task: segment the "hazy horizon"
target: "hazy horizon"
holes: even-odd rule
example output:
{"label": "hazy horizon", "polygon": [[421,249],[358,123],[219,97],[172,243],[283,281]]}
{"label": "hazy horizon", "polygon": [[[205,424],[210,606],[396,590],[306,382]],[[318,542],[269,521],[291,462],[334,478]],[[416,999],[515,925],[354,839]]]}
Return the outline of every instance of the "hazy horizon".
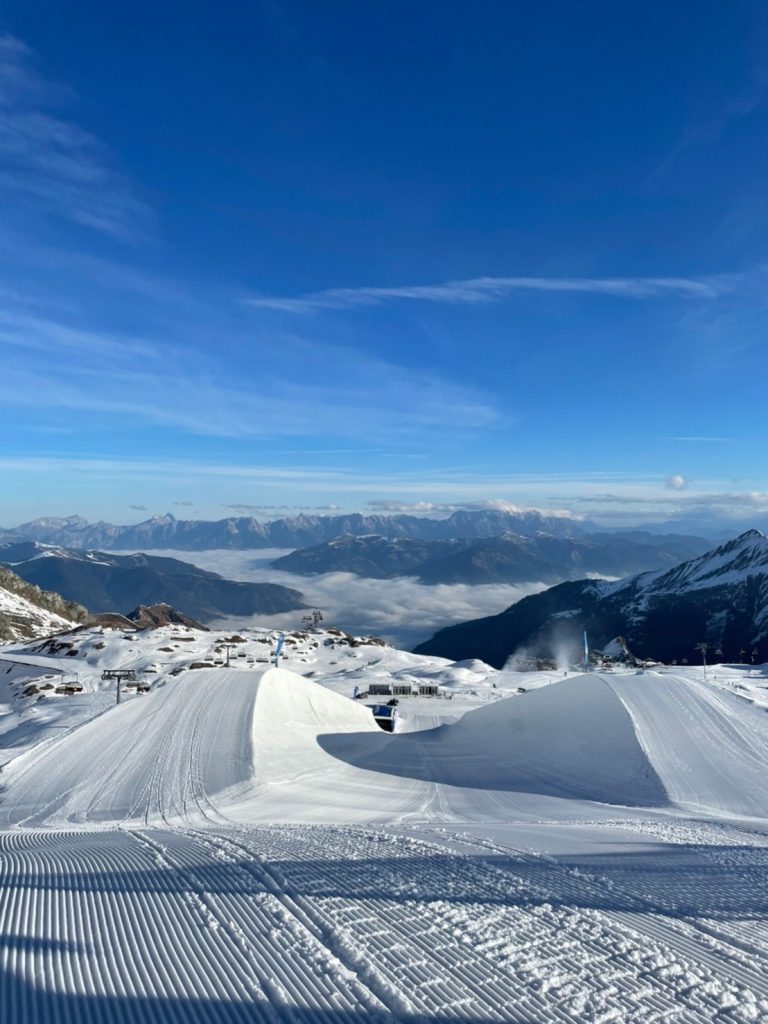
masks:
{"label": "hazy horizon", "polygon": [[457,512],[532,512],[556,519],[570,518],[586,530],[609,531],[665,531],[698,534],[709,537],[720,537],[737,534],[753,528],[768,530],[768,511],[751,495],[745,495],[742,503],[735,494],[691,498],[687,504],[670,508],[655,505],[643,514],[596,510],[593,514],[564,508],[515,504],[497,499],[465,503],[389,502],[370,502],[365,505],[281,506],[272,507],[235,505],[212,509],[208,516],[199,509],[186,507],[163,511],[134,507],[113,519],[84,516],[77,512],[51,514],[47,511],[38,511],[25,520],[6,520],[0,524],[0,530],[11,531],[37,520],[82,518],[90,524],[102,522],[117,526],[131,526],[169,517],[182,521],[215,522],[230,519],[253,519],[263,524],[303,516],[324,518],[357,514],[364,516],[409,516],[444,521]]}

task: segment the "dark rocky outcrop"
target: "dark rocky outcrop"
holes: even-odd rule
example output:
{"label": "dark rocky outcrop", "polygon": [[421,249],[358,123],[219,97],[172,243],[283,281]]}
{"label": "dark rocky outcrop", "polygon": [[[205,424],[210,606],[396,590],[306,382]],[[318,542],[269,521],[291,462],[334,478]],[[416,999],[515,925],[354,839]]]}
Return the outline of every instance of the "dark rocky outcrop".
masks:
{"label": "dark rocky outcrop", "polygon": [[75,624],[84,622],[87,617],[87,610],[77,603],[66,600],[58,593],[48,591],[27,582],[8,569],[0,566],[0,642],[5,642],[43,636],[68,628]]}
{"label": "dark rocky outcrop", "polygon": [[140,629],[154,629],[169,625],[178,625],[191,629],[208,631],[208,627],[204,625],[167,604],[161,603],[149,606],[141,605],[131,611],[126,617]]}

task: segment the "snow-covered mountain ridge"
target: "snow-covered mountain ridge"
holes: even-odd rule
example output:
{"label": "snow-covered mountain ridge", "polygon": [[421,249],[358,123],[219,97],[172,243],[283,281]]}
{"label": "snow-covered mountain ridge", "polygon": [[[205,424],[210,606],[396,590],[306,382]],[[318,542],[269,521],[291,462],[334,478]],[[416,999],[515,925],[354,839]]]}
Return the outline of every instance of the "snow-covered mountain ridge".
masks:
{"label": "snow-covered mountain ridge", "polygon": [[34,541],[0,543],[0,565],[5,564],[26,581],[61,594],[67,599],[78,602],[94,612],[117,612],[125,614],[138,605],[169,604],[203,622],[230,615],[269,615],[303,608],[302,593],[279,584],[233,581],[181,560],[144,554],[122,555],[98,551],[70,549]]}
{"label": "snow-covered mountain ridge", "polygon": [[87,613],[84,608],[76,603],[65,601],[59,594],[43,590],[26,582],[9,570],[0,566],[0,642],[16,641],[26,638],[43,636],[70,628],[76,624],[84,621]]}
{"label": "snow-covered mountain ridge", "polygon": [[656,658],[667,662],[700,659],[700,644],[706,644],[717,657],[731,661],[768,658],[768,538],[758,530],[750,530],[705,554],[684,562],[670,570],[644,573],[616,581],[569,581],[522,600],[499,615],[464,623],[443,630],[416,651],[450,657],[477,657],[499,666],[520,649],[553,657],[567,649],[575,661],[583,630],[587,630],[594,647],[602,647],[617,636],[624,636],[631,650],[642,658]]}
{"label": "snow-covered mountain ridge", "polygon": [[441,519],[402,514],[370,514],[300,515],[261,522],[253,516],[231,517],[216,521],[176,519],[172,514],[153,516],[139,524],[117,525],[104,522],[89,523],[80,516],[38,519],[0,533],[8,542],[26,539],[81,549],[147,550],[157,548],[184,550],[284,548],[304,547],[329,541],[347,534],[357,536],[372,534],[393,538],[404,537],[426,540],[493,537],[508,531],[529,535],[542,531],[558,536],[575,536],[584,532],[585,526],[579,517],[510,507],[505,509],[457,511]]}
{"label": "snow-covered mountain ridge", "polygon": [[[751,576],[768,574],[768,537],[759,530],[754,529],[745,532],[732,540],[692,560],[684,562],[669,571],[642,574],[635,578],[638,585],[648,593],[685,593],[697,589],[708,589],[717,586],[739,584]],[[599,584],[599,589],[605,594],[615,593],[633,584],[635,580]]]}

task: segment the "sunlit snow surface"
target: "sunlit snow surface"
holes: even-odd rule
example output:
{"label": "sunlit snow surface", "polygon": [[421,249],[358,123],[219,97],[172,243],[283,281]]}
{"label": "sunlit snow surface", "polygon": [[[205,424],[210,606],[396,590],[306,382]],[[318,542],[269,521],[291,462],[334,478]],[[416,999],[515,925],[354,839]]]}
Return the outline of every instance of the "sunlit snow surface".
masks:
{"label": "sunlit snow surface", "polygon": [[[499,673],[478,662],[455,665],[325,633],[289,636],[281,669],[269,667],[275,634],[265,630],[200,633],[169,627],[152,632],[81,630],[49,643],[0,648],[0,1021],[314,1021],[324,1024],[387,1019],[453,1021],[768,1021],[768,789],[765,785],[768,681],[762,667],[695,668],[599,673]],[[389,680],[439,682],[443,696],[401,700],[397,732],[384,734],[352,689]],[[114,683],[101,682],[103,668],[131,667],[152,689],[114,704]],[[80,695],[55,694],[65,677],[84,686]]]}

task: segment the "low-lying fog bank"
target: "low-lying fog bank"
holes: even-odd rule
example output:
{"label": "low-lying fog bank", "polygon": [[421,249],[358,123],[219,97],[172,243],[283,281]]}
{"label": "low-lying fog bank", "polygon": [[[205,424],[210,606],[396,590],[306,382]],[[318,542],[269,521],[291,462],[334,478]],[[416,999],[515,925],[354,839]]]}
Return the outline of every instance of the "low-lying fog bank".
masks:
{"label": "low-lying fog bank", "polygon": [[[230,579],[254,582],[272,582],[295,588],[303,592],[307,604],[322,611],[326,625],[335,625],[351,633],[379,635],[398,647],[408,649],[426,640],[443,627],[480,616],[496,614],[524,596],[545,589],[543,582],[518,585],[497,584],[477,586],[462,584],[424,585],[411,578],[383,579],[364,579],[349,573],[331,573],[309,577],[271,569],[269,563],[289,551],[281,549],[265,549],[254,551],[213,550],[198,552],[153,549],[152,555],[178,558]],[[273,616],[254,616],[251,622],[283,628],[293,628],[299,625],[303,612],[291,612]],[[244,626],[250,622],[238,617],[237,622]]]}

